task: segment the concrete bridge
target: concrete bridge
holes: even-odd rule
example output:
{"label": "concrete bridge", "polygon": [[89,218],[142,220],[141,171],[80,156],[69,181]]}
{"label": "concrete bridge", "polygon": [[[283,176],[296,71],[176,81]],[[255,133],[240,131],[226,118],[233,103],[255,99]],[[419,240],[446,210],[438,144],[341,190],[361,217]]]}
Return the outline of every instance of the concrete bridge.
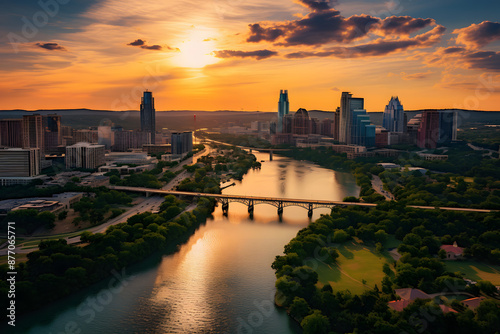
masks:
{"label": "concrete bridge", "polygon": [[[230,202],[237,202],[245,204],[248,208],[248,213],[253,214],[255,205],[260,204],[267,204],[275,206],[277,209],[278,215],[282,216],[284,207],[291,206],[296,206],[305,208],[308,212],[308,216],[312,218],[313,210],[317,208],[332,208],[336,206],[351,206],[376,207],[378,204],[368,203],[348,202],[324,200],[297,199],[273,197],[253,196],[240,195],[220,194],[201,193],[181,191],[172,191],[139,187],[113,186],[109,186],[110,189],[125,191],[145,193],[147,197],[153,194],[198,197],[207,197],[215,199],[222,204],[223,213],[227,214]],[[441,207],[419,206],[407,206],[412,208],[427,209],[434,210],[434,209],[471,212],[482,212],[484,213],[493,212],[496,210],[476,209],[463,208]]]}

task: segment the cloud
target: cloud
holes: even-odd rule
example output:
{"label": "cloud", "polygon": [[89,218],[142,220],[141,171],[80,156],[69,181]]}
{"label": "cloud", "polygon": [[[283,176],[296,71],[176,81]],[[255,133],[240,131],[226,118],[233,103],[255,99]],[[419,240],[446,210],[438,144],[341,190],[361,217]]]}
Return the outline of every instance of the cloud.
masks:
{"label": "cloud", "polygon": [[392,37],[407,36],[414,32],[430,26],[437,26],[434,19],[413,18],[409,16],[393,16],[383,19],[369,15],[353,15],[347,18],[343,17],[338,10],[330,7],[330,1],[312,1],[300,0],[300,3],[309,8],[311,12],[305,16],[295,20],[270,23],[255,23],[249,25],[250,33],[246,42],[278,42],[277,45],[288,46],[304,45],[315,46],[331,43],[337,43],[348,44],[367,37],[371,34]]}
{"label": "cloud", "polygon": [[488,21],[484,21],[479,24],[473,24],[467,27],[459,29],[455,29],[452,34],[457,34],[456,43],[463,45],[469,48],[480,48],[492,42],[500,39],[500,23]]}
{"label": "cloud", "polygon": [[389,54],[398,51],[402,51],[414,48],[431,46],[439,42],[446,29],[442,26],[437,26],[432,30],[416,36],[412,38],[393,40],[389,40],[379,39],[366,44],[362,44],[350,47],[334,47],[318,52],[296,52],[285,55],[286,58],[292,59],[296,58],[321,57],[354,58],[368,56],[380,56]]}
{"label": "cloud", "polygon": [[300,3],[306,7],[313,11],[320,11],[327,10],[331,8],[331,5],[337,4],[337,0],[322,0],[318,1],[312,0],[299,0],[299,4]]}
{"label": "cloud", "polygon": [[408,35],[414,32],[435,24],[435,20],[429,18],[425,19],[419,18],[413,18],[409,16],[392,16],[380,21],[380,28],[386,35],[395,34],[406,34]]}
{"label": "cloud", "polygon": [[250,57],[259,60],[265,59],[274,56],[276,56],[278,53],[274,51],[267,50],[245,51],[223,50],[219,50],[221,51],[215,51],[213,52],[215,56],[215,57],[222,58],[231,58],[235,57],[244,58]]}
{"label": "cloud", "polygon": [[475,52],[465,55],[464,60],[468,67],[474,69],[479,69],[496,71],[500,71],[500,52],[488,51],[478,51],[480,52]]}
{"label": "cloud", "polygon": [[133,46],[141,46],[145,45],[145,41],[141,39],[138,39],[126,45]]}
{"label": "cloud", "polygon": [[67,51],[66,49],[57,43],[36,43],[35,45],[41,48],[52,51]]}
{"label": "cloud", "polygon": [[443,66],[451,69],[455,68],[476,69],[496,72],[500,70],[500,52],[496,51],[476,51],[460,47],[448,47],[446,48],[440,48],[425,58],[424,61],[428,66]]}
{"label": "cloud", "polygon": [[[146,44],[146,40],[140,39],[138,39],[126,45],[132,46],[136,46],[139,47],[143,49],[149,50],[153,50],[160,51],[164,49],[164,47],[160,45],[148,45]],[[165,48],[171,51],[179,52],[181,50],[178,48],[174,48],[169,46],[165,46]]]}
{"label": "cloud", "polygon": [[414,73],[408,74],[404,72],[401,72],[400,74],[402,79],[405,80],[415,80],[424,79],[428,77],[429,75],[435,73],[433,72],[429,70],[430,71],[424,72]]}
{"label": "cloud", "polygon": [[162,50],[162,46],[158,45],[152,45],[150,46],[146,45],[142,45],[141,48],[149,50]]}

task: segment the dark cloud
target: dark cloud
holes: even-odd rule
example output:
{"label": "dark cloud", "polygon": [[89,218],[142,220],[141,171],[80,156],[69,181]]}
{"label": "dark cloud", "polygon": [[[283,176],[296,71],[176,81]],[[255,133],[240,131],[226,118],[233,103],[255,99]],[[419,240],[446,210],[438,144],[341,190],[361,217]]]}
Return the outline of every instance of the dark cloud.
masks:
{"label": "dark cloud", "polygon": [[317,52],[300,52],[290,53],[284,56],[288,58],[327,57],[350,58],[354,58],[366,56],[377,56],[386,55],[398,51],[402,51],[418,47],[425,47],[433,45],[439,41],[445,30],[444,26],[436,26],[433,30],[411,38],[394,40],[386,41],[388,40],[379,39],[373,42],[349,47],[335,47],[325,50]]}
{"label": "dark cloud", "polygon": [[260,24],[256,23],[256,24],[249,24],[250,30],[250,35],[247,40],[247,42],[274,41],[279,37],[283,36],[285,32],[280,28],[263,28]]}
{"label": "dark cloud", "polygon": [[41,48],[52,51],[67,51],[66,49],[57,43],[36,43],[35,45]]}
{"label": "dark cloud", "polygon": [[162,50],[162,46],[158,45],[153,45],[149,46],[147,45],[144,45],[140,46],[141,48],[149,50]]}
{"label": "dark cloud", "polygon": [[465,49],[461,47],[448,47],[443,50],[443,53],[448,54],[456,53],[459,52],[463,52]]}
{"label": "dark cloud", "polygon": [[414,18],[407,16],[393,16],[383,19],[369,15],[354,15],[347,18],[341,16],[339,11],[329,7],[330,2],[318,1],[300,1],[312,11],[308,15],[293,21],[280,22],[264,25],[260,23],[250,24],[250,34],[246,42],[275,42],[279,41],[278,45],[288,46],[301,45],[320,45],[331,43],[347,44],[366,37],[371,33],[381,36],[405,36],[424,28],[437,25],[433,19]]}
{"label": "dark cloud", "polygon": [[135,46],[141,46],[145,45],[146,40],[138,39],[134,41],[126,45]]}
{"label": "dark cloud", "polygon": [[299,0],[299,2],[305,6],[313,11],[321,11],[330,9],[332,5],[334,5],[338,2],[335,0],[322,0],[318,1],[312,0]]}
{"label": "dark cloud", "polygon": [[429,18],[425,19],[419,18],[413,18],[409,16],[393,16],[386,18],[380,22],[380,28],[386,35],[395,34],[410,34],[414,32],[429,26],[435,24],[435,20]]}
{"label": "dark cloud", "polygon": [[274,51],[267,50],[245,51],[225,50],[222,50],[218,51],[214,51],[214,52],[215,57],[222,58],[231,58],[235,57],[244,58],[250,57],[259,60],[265,59],[274,56],[276,56],[278,53]]}
{"label": "dark cloud", "polygon": [[[146,40],[140,39],[138,39],[126,45],[132,46],[136,46],[139,47],[143,49],[150,50],[160,51],[164,49],[164,47],[160,45],[148,45],[146,44]],[[165,47],[165,48],[171,51],[177,51],[175,52],[181,51],[177,48],[175,48],[168,46]]]}
{"label": "dark cloud", "polygon": [[488,21],[484,21],[479,24],[473,24],[468,27],[463,28],[454,30],[452,34],[457,34],[456,42],[470,48],[479,48],[484,46],[492,42],[500,39],[500,23]]}
{"label": "dark cloud", "polygon": [[475,52],[465,55],[465,62],[469,68],[496,71],[500,71],[500,52],[486,51],[481,51],[479,52]]}

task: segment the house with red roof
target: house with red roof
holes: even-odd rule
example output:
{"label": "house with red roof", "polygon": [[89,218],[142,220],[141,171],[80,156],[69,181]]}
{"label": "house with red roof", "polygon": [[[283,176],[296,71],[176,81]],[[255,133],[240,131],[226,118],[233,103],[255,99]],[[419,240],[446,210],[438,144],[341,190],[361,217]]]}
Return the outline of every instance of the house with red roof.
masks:
{"label": "house with red roof", "polygon": [[[394,310],[400,312],[414,301],[417,299],[432,299],[432,297],[421,290],[417,289],[409,288],[405,288],[401,289],[396,289],[394,293],[402,299],[398,300],[388,301],[388,307]],[[439,305],[443,313],[448,313],[450,312],[457,313],[456,311],[449,307],[445,305]]]}
{"label": "house with red roof", "polygon": [[464,248],[458,246],[456,241],[455,243],[454,241],[453,245],[442,245],[440,248],[444,250],[446,253],[446,260],[453,260],[462,259],[463,257]]}
{"label": "house with red roof", "polygon": [[472,310],[474,311],[480,304],[480,302],[487,298],[483,297],[475,297],[473,298],[467,299],[462,301],[462,302],[467,308]]}

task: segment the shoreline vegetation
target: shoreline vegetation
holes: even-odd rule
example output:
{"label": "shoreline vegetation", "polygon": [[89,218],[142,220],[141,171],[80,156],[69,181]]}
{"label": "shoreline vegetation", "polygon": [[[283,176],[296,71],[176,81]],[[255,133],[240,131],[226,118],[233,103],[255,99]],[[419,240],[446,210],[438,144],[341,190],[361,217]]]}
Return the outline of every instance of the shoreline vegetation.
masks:
{"label": "shoreline vegetation", "polygon": [[[158,213],[146,212],[132,216],[125,222],[110,227],[103,233],[82,232],[80,245],[68,245],[66,240],[42,240],[39,245],[39,250],[28,254],[27,261],[16,264],[16,310],[19,315],[36,310],[49,303],[53,302],[90,286],[133,264],[140,262],[154,254],[170,249],[178,249],[211,215],[216,205],[216,200],[208,198],[199,198],[195,204],[170,195],[165,197]],[[218,145],[214,147],[218,153],[216,157],[204,156],[196,164],[186,167],[194,176],[184,179],[178,187],[179,190],[200,191],[214,193],[220,193],[221,176],[239,179],[251,168],[259,168],[255,156],[240,149],[227,146]],[[0,268],[0,306],[8,308],[8,266],[3,264]],[[193,205],[197,206],[191,211],[184,211]]]}

